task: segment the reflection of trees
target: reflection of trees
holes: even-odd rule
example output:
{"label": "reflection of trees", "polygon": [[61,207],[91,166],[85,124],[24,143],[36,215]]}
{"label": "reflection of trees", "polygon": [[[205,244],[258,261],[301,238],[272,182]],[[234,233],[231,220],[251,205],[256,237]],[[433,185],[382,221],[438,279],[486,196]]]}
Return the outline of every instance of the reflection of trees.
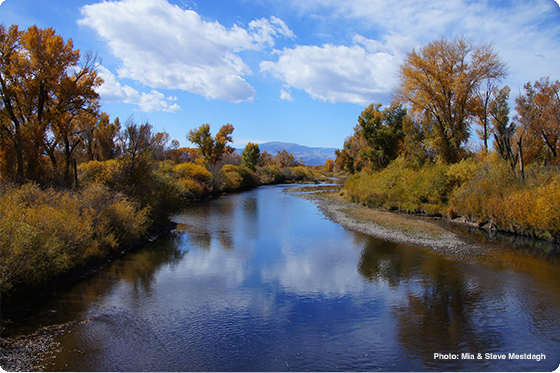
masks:
{"label": "reflection of trees", "polygon": [[[485,315],[485,310],[478,308],[489,303],[488,299],[484,300],[478,286],[474,286],[466,281],[464,271],[455,264],[444,259],[435,257],[428,257],[422,265],[420,275],[422,280],[416,283],[421,288],[408,291],[405,303],[393,306],[398,328],[397,335],[400,343],[411,355],[422,360],[429,367],[441,367],[444,363],[433,359],[434,352],[473,353],[489,351],[499,351],[503,343],[502,332],[496,326],[486,322],[490,315]],[[469,364],[467,359],[460,364]],[[498,293],[491,295],[501,297]],[[506,300],[498,299],[500,303]]]}
{"label": "reflection of trees", "polygon": [[[385,280],[392,286],[402,286],[408,290],[407,296],[401,303],[395,304],[393,310],[396,320],[398,341],[412,357],[421,359],[428,367],[441,368],[445,363],[433,359],[434,352],[469,352],[473,353],[498,350],[502,342],[502,336],[492,323],[486,324],[484,309],[477,309],[476,305],[487,304],[487,300],[483,302],[481,293],[476,286],[466,280],[466,274],[457,264],[434,255],[430,255],[420,248],[379,240],[374,238],[356,234],[355,240],[364,246],[358,266],[358,272],[369,281]],[[493,294],[501,304],[500,294]],[[451,362],[448,368],[452,369],[457,362]],[[459,365],[469,362],[464,360]]]}
{"label": "reflection of trees", "polygon": [[191,246],[198,247],[205,251],[210,251],[211,246],[212,242],[212,236],[209,231],[205,231],[201,232],[197,228],[190,230],[192,229],[186,230],[189,234]]}
{"label": "reflection of trees", "polygon": [[442,221],[438,221],[439,224],[452,231],[462,236],[467,237],[480,244],[486,245],[518,253],[527,256],[546,259],[558,264],[560,260],[560,244],[546,241],[524,236],[494,231],[490,231],[466,225]]}
{"label": "reflection of trees", "polygon": [[220,242],[221,248],[227,251],[233,251],[234,247],[234,243],[233,236],[230,231],[219,231],[221,232],[217,232],[218,240]]}
{"label": "reflection of trees", "polygon": [[[62,324],[72,320],[80,319],[82,314],[87,311],[90,305],[112,291],[116,283],[123,281],[133,286],[134,291],[151,292],[152,283],[157,271],[163,266],[178,264],[185,254],[181,249],[181,237],[177,235],[170,235],[147,245],[114,260],[96,273],[58,293],[55,297],[39,305],[34,313],[35,317],[30,318],[27,314],[21,321],[32,329],[39,325],[52,324]],[[17,331],[18,319],[14,318],[13,326]],[[33,324],[28,320],[34,319]]]}
{"label": "reflection of trees", "polygon": [[103,294],[107,293],[113,287],[115,282],[124,281],[132,285],[136,291],[151,292],[152,283],[156,273],[163,265],[171,265],[179,263],[185,254],[181,249],[181,237],[173,234],[154,242],[136,252],[128,254],[124,257],[115,261],[101,272],[98,277],[83,283],[83,288],[79,291],[85,299],[94,299]]}
{"label": "reflection of trees", "polygon": [[258,224],[258,202],[257,198],[251,197],[246,197],[243,201],[242,207],[243,213],[243,221],[245,230],[244,231],[246,236],[250,238],[257,238],[259,233]]}
{"label": "reflection of trees", "polygon": [[369,281],[382,279],[388,281],[390,285],[398,285],[402,280],[410,277],[412,272],[422,260],[422,250],[397,243],[389,242],[367,236],[360,235],[362,240],[366,239],[358,266],[358,272]]}
{"label": "reflection of trees", "polygon": [[147,291],[151,289],[151,284],[158,269],[164,265],[176,265],[181,261],[185,253],[181,249],[180,245],[181,241],[180,237],[176,235],[172,235],[154,242],[149,247],[138,252],[120,265],[112,267],[112,271],[117,279],[124,280]]}
{"label": "reflection of trees", "polygon": [[213,243],[218,243],[221,248],[228,251],[234,250],[234,233],[239,228],[235,226],[239,224],[246,229],[246,235],[253,238],[257,235],[258,229],[258,206],[256,198],[245,194],[233,195],[218,199],[209,203],[194,204],[190,206],[177,219],[179,222],[179,231],[188,234],[191,246],[200,248],[208,252],[212,247]]}

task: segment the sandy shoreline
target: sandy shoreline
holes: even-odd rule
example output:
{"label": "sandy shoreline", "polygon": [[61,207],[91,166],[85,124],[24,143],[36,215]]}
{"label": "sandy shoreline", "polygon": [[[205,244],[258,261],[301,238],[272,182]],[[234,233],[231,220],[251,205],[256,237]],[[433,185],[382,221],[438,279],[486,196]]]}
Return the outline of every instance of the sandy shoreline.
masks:
{"label": "sandy shoreline", "polygon": [[[467,260],[488,254],[488,248],[464,237],[450,231],[446,230],[435,224],[423,221],[420,224],[432,224],[435,228],[443,231],[443,233],[437,235],[425,234],[421,232],[406,232],[400,229],[388,228],[370,220],[357,218],[348,212],[363,210],[372,210],[365,207],[355,204],[338,201],[328,197],[320,193],[295,193],[300,197],[314,202],[327,218],[338,224],[355,231],[389,241],[423,247],[432,251],[449,257],[458,260]],[[413,217],[405,217],[398,213],[394,213],[402,219],[421,222]]]}

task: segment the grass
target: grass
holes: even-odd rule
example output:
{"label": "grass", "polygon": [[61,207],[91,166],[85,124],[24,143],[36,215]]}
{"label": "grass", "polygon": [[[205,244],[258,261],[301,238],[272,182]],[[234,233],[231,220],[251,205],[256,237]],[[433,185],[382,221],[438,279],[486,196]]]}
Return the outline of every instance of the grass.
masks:
{"label": "grass", "polygon": [[293,193],[302,192],[325,192],[334,191],[338,192],[342,187],[341,185],[321,185],[319,186],[310,186],[294,188],[289,189],[289,192],[295,192]]}
{"label": "grass", "polygon": [[412,217],[391,212],[368,208],[349,208],[342,211],[362,222],[372,222],[386,228],[399,231],[407,236],[417,238],[425,238],[437,240],[443,239],[448,232],[442,228],[433,224],[416,219]]}
{"label": "grass", "polygon": [[298,188],[293,191],[316,191],[323,197],[334,201],[348,204],[348,208],[341,210],[355,219],[361,222],[372,222],[385,228],[398,231],[409,237],[416,238],[439,240],[444,239],[449,233],[444,229],[434,224],[420,220],[414,217],[388,211],[372,208],[366,208],[352,204],[340,186],[312,186],[308,187]]}

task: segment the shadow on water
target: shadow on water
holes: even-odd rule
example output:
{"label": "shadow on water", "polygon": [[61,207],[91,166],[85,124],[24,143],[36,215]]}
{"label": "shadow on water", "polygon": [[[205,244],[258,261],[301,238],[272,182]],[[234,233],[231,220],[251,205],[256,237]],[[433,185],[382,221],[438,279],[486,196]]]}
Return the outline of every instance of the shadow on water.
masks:
{"label": "shadow on water", "polygon": [[[97,315],[92,318],[88,312],[100,300],[111,296],[117,286],[126,286],[132,297],[139,298],[149,296],[152,292],[153,284],[159,270],[164,267],[175,267],[183,258],[186,253],[183,246],[184,237],[176,234],[172,234],[155,242],[149,244],[141,250],[126,254],[80,282],[60,290],[31,310],[27,310],[19,316],[15,316],[4,325],[1,336],[2,352],[0,359],[5,370],[21,370],[25,371],[42,370],[77,370],[91,371],[95,365],[90,360],[86,366],[76,365],[71,369],[63,362],[76,360],[76,353],[81,354],[80,331],[88,327],[97,325],[101,322],[110,327],[111,323],[129,325],[120,314],[118,319],[105,315]],[[55,365],[54,357],[61,361],[62,365]],[[76,347],[70,349],[58,347],[62,345]],[[129,348],[133,347],[128,340],[125,345]],[[134,319],[134,315],[129,315],[129,319]]]}
{"label": "shadow on water", "polygon": [[560,259],[560,243],[555,243],[529,237],[491,230],[483,229],[470,226],[470,225],[442,220],[434,220],[431,218],[427,218],[435,223],[460,235],[466,237],[479,244],[490,246],[494,248],[516,251],[524,255],[541,258],[553,258]]}
{"label": "shadow on water", "polygon": [[[542,250],[551,246],[534,240],[515,240],[516,245],[513,249],[508,246],[510,237],[495,237],[487,241],[478,238],[477,242],[487,242],[503,249],[500,253],[500,260],[494,258],[490,267],[477,262],[450,261],[436,254],[428,253],[415,247],[382,241],[355,233],[355,241],[365,240],[358,265],[358,271],[368,282],[385,283],[405,294],[402,298],[392,304],[392,314],[396,322],[396,338],[405,349],[409,358],[422,362],[422,366],[430,370],[486,370],[527,371],[535,369],[538,363],[524,360],[508,361],[497,368],[495,362],[484,358],[486,353],[521,353],[526,352],[535,354],[546,352],[549,359],[558,361],[560,326],[551,320],[558,319],[560,307],[560,268],[556,256]],[[434,353],[454,354],[459,358],[443,361],[434,358]],[[542,343],[528,342],[519,335],[536,335]]]}

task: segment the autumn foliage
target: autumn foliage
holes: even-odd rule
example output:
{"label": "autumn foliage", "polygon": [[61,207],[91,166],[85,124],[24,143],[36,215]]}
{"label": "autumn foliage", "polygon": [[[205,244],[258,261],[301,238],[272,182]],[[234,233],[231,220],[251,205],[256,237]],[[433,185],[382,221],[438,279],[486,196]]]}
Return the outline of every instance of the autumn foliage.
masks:
{"label": "autumn foliage", "polygon": [[1,286],[0,291],[3,296],[9,294],[15,289],[28,289],[41,284],[62,273],[92,261],[98,260],[123,245],[129,244],[145,233],[149,223],[149,208],[141,208],[137,203],[121,194],[112,192],[107,188],[99,184],[93,184],[78,192],[41,189],[36,184],[27,184],[20,187],[9,187],[0,194],[0,222]]}
{"label": "autumn foliage", "polygon": [[102,82],[94,68],[95,60],[90,53],[82,57],[78,50],[74,50],[72,40],[65,41],[51,29],[40,29],[35,26],[21,32],[15,24],[7,29],[0,25],[1,92],[0,121],[0,168],[3,180],[22,182],[30,180],[40,182],[57,180],[68,186],[71,182],[71,171],[72,161],[77,148],[82,142],[81,134],[97,120],[98,110],[98,95],[95,90]]}
{"label": "autumn foliage", "polygon": [[[499,87],[500,80],[506,76],[507,67],[488,45],[477,46],[462,37],[451,41],[439,39],[416,51],[410,52],[399,70],[399,84],[394,93],[396,101],[383,111],[380,104],[372,104],[363,111],[352,136],[346,139],[343,149],[337,152],[336,166],[352,174],[345,183],[345,193],[352,201],[372,207],[415,213],[437,214],[451,218],[459,217],[482,226],[560,242],[560,169],[559,147],[560,143],[560,83],[547,77],[526,84],[515,101],[516,116],[510,113],[509,101],[511,91],[509,87]],[[473,129],[484,144],[477,153],[467,147]],[[379,157],[381,148],[377,139],[383,139],[387,149],[397,149],[398,157]],[[379,163],[378,159],[391,159],[390,163]],[[399,122],[399,131],[389,131]]]}
{"label": "autumn foliage", "polygon": [[[74,49],[72,40],[65,40],[52,29],[41,29],[35,26],[23,31],[14,25],[7,28],[0,25],[0,255],[0,293],[3,301],[36,288],[58,276],[96,261],[110,254],[121,250],[150,232],[156,231],[168,221],[170,215],[179,211],[190,202],[226,192],[250,188],[263,183],[274,182],[312,180],[315,176],[306,169],[283,170],[282,166],[296,166],[295,157],[284,150],[279,158],[259,153],[258,145],[252,144],[243,161],[248,167],[241,166],[242,157],[236,154],[231,146],[234,127],[230,124],[223,125],[216,135],[212,137],[208,123],[190,131],[189,138],[198,148],[182,147],[165,132],[156,132],[147,120],[139,122],[132,116],[123,122],[102,112],[96,89],[103,83],[95,69],[97,63],[93,54]],[[261,161],[268,164],[276,164],[273,178],[263,178],[258,165]]]}

